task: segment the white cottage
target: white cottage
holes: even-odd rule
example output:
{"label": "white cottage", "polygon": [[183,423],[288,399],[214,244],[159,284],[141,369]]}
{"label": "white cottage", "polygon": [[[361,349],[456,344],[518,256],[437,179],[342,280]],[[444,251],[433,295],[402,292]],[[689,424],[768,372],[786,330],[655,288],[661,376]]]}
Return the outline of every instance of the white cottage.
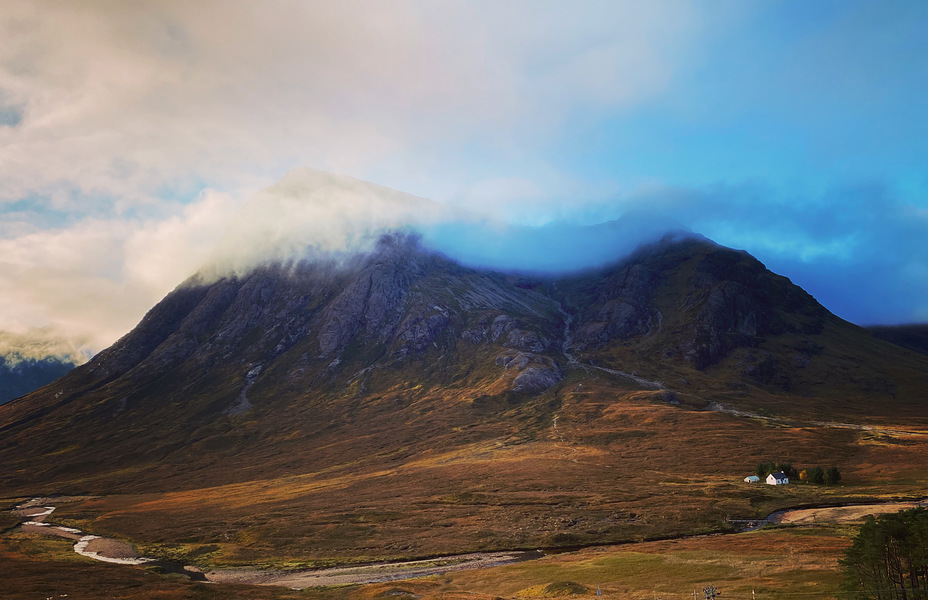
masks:
{"label": "white cottage", "polygon": [[757,483],[761,480],[758,476],[754,475],[750,475],[750,476],[744,478],[744,482],[749,483]]}
{"label": "white cottage", "polygon": [[782,472],[768,474],[766,479],[766,483],[770,485],[781,485],[788,484],[789,482],[788,476]]}

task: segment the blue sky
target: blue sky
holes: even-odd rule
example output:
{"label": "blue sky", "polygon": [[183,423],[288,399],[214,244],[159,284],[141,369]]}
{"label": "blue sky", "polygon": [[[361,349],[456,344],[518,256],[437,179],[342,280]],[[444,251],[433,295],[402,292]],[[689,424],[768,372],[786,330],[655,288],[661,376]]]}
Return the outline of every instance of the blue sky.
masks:
{"label": "blue sky", "polygon": [[[749,250],[772,269],[792,278],[840,316],[860,324],[928,321],[928,35],[928,4],[921,2],[600,2],[484,1],[215,2],[55,3],[9,0],[0,20],[0,251],[0,331],[71,339],[77,346],[98,350],[126,331],[161,297],[209,258],[257,193],[299,166],[341,173],[436,201],[450,211],[466,210],[512,225],[594,224],[634,215],[676,223],[730,246]],[[305,202],[323,202],[336,220],[367,211],[359,194],[337,195],[352,206],[333,204],[308,189]],[[280,225],[303,220],[285,211],[320,211],[286,202],[273,204]],[[604,260],[591,248],[589,262]]]}

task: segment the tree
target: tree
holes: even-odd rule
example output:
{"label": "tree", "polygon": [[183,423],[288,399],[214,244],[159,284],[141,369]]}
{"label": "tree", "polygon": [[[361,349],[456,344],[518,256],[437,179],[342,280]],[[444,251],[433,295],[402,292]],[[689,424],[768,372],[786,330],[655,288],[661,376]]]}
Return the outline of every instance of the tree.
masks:
{"label": "tree", "polygon": [[810,473],[808,469],[804,469],[799,472],[799,480],[803,482],[809,482],[811,478],[811,477]]}
{"label": "tree", "polygon": [[826,470],[823,475],[822,483],[829,485],[833,485],[838,483],[841,479],[841,474],[836,466],[832,466]]}
{"label": "tree", "polygon": [[791,480],[799,478],[798,470],[790,463],[782,461],[776,462],[759,462],[755,470],[755,473],[759,478],[764,479],[771,473],[782,472],[786,474]]}
{"label": "tree", "polygon": [[825,472],[822,467],[819,466],[809,469],[809,479],[811,483],[819,484],[823,484],[825,481]]}
{"label": "tree", "polygon": [[760,479],[765,479],[770,473],[775,472],[776,465],[771,462],[759,462],[756,468],[755,473]]}
{"label": "tree", "polygon": [[790,463],[781,461],[775,465],[775,472],[783,472],[791,480],[795,480],[799,478],[798,470]]}
{"label": "tree", "polygon": [[861,597],[876,600],[920,600],[928,598],[928,510],[919,507],[897,513],[884,515],[876,519],[869,517],[862,527],[842,561],[846,577],[846,587],[850,590],[863,592]]}

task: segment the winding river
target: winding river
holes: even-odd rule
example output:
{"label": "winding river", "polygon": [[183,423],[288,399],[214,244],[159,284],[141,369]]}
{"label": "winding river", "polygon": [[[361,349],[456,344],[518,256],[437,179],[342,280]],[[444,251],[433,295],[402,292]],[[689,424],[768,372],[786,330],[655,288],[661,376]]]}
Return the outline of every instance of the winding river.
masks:
{"label": "winding river", "polygon": [[[130,565],[147,564],[158,567],[165,572],[182,573],[196,581],[284,586],[297,589],[334,585],[374,583],[438,575],[453,571],[486,568],[541,558],[546,555],[542,550],[531,551],[482,552],[409,561],[391,562],[297,571],[291,571],[243,568],[203,572],[195,567],[167,561],[139,556],[130,544],[118,540],[85,534],[80,530],[51,523],[46,520],[56,510],[52,503],[74,501],[78,498],[35,498],[14,508],[14,512],[22,519],[20,526],[23,531],[67,538],[75,541],[74,551],[83,556],[105,562]],[[759,520],[731,521],[739,527],[739,534],[770,524],[786,524],[803,525],[821,523],[837,523],[859,520],[870,514],[885,514],[928,504],[927,498],[919,501],[891,501],[867,504],[844,504],[836,506],[803,507],[778,510]],[[681,536],[680,540],[703,536]]]}

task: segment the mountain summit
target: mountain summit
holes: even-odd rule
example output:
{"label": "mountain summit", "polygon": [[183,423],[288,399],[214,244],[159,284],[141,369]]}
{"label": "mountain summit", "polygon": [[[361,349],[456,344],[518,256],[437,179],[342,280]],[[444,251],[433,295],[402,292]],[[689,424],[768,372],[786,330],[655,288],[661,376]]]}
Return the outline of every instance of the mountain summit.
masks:
{"label": "mountain summit", "polygon": [[[670,235],[605,268],[559,277],[528,277],[466,267],[423,247],[416,235],[389,232],[362,254],[263,265],[243,274],[214,278],[192,277],[155,306],[131,332],[84,365],[37,392],[0,407],[0,486],[23,493],[75,492],[101,494],[208,490],[198,503],[233,502],[196,515],[196,530],[210,540],[236,519],[253,520],[233,489],[273,506],[296,503],[331,518],[339,507],[394,506],[387,521],[422,539],[401,552],[391,552],[387,524],[341,537],[322,554],[348,552],[359,540],[390,555],[461,550],[461,544],[441,546],[426,533],[439,518],[465,518],[475,489],[494,490],[492,498],[539,491],[582,495],[553,512],[568,514],[573,502],[598,503],[611,494],[608,482],[622,472],[628,482],[736,469],[780,445],[811,458],[829,448],[810,438],[771,433],[737,436],[728,447],[717,440],[712,457],[692,453],[691,435],[728,417],[716,411],[774,414],[786,419],[868,419],[889,413],[923,421],[922,386],[928,378],[928,357],[895,347],[830,314],[812,297],[747,254],[695,236]],[[531,530],[518,501],[473,501],[507,523],[504,534],[482,520],[463,527],[457,539],[467,548],[504,547],[583,541],[585,537],[550,538],[557,532],[574,531],[561,521]],[[172,527],[181,538],[193,529],[176,500],[163,500],[173,507]],[[152,532],[133,530],[140,522],[123,516],[99,525],[143,537]],[[415,516],[396,507],[395,501],[443,507],[431,516]],[[605,539],[622,539],[642,523],[607,526]],[[679,530],[670,521],[648,532]],[[304,524],[325,529],[325,517]]]}

